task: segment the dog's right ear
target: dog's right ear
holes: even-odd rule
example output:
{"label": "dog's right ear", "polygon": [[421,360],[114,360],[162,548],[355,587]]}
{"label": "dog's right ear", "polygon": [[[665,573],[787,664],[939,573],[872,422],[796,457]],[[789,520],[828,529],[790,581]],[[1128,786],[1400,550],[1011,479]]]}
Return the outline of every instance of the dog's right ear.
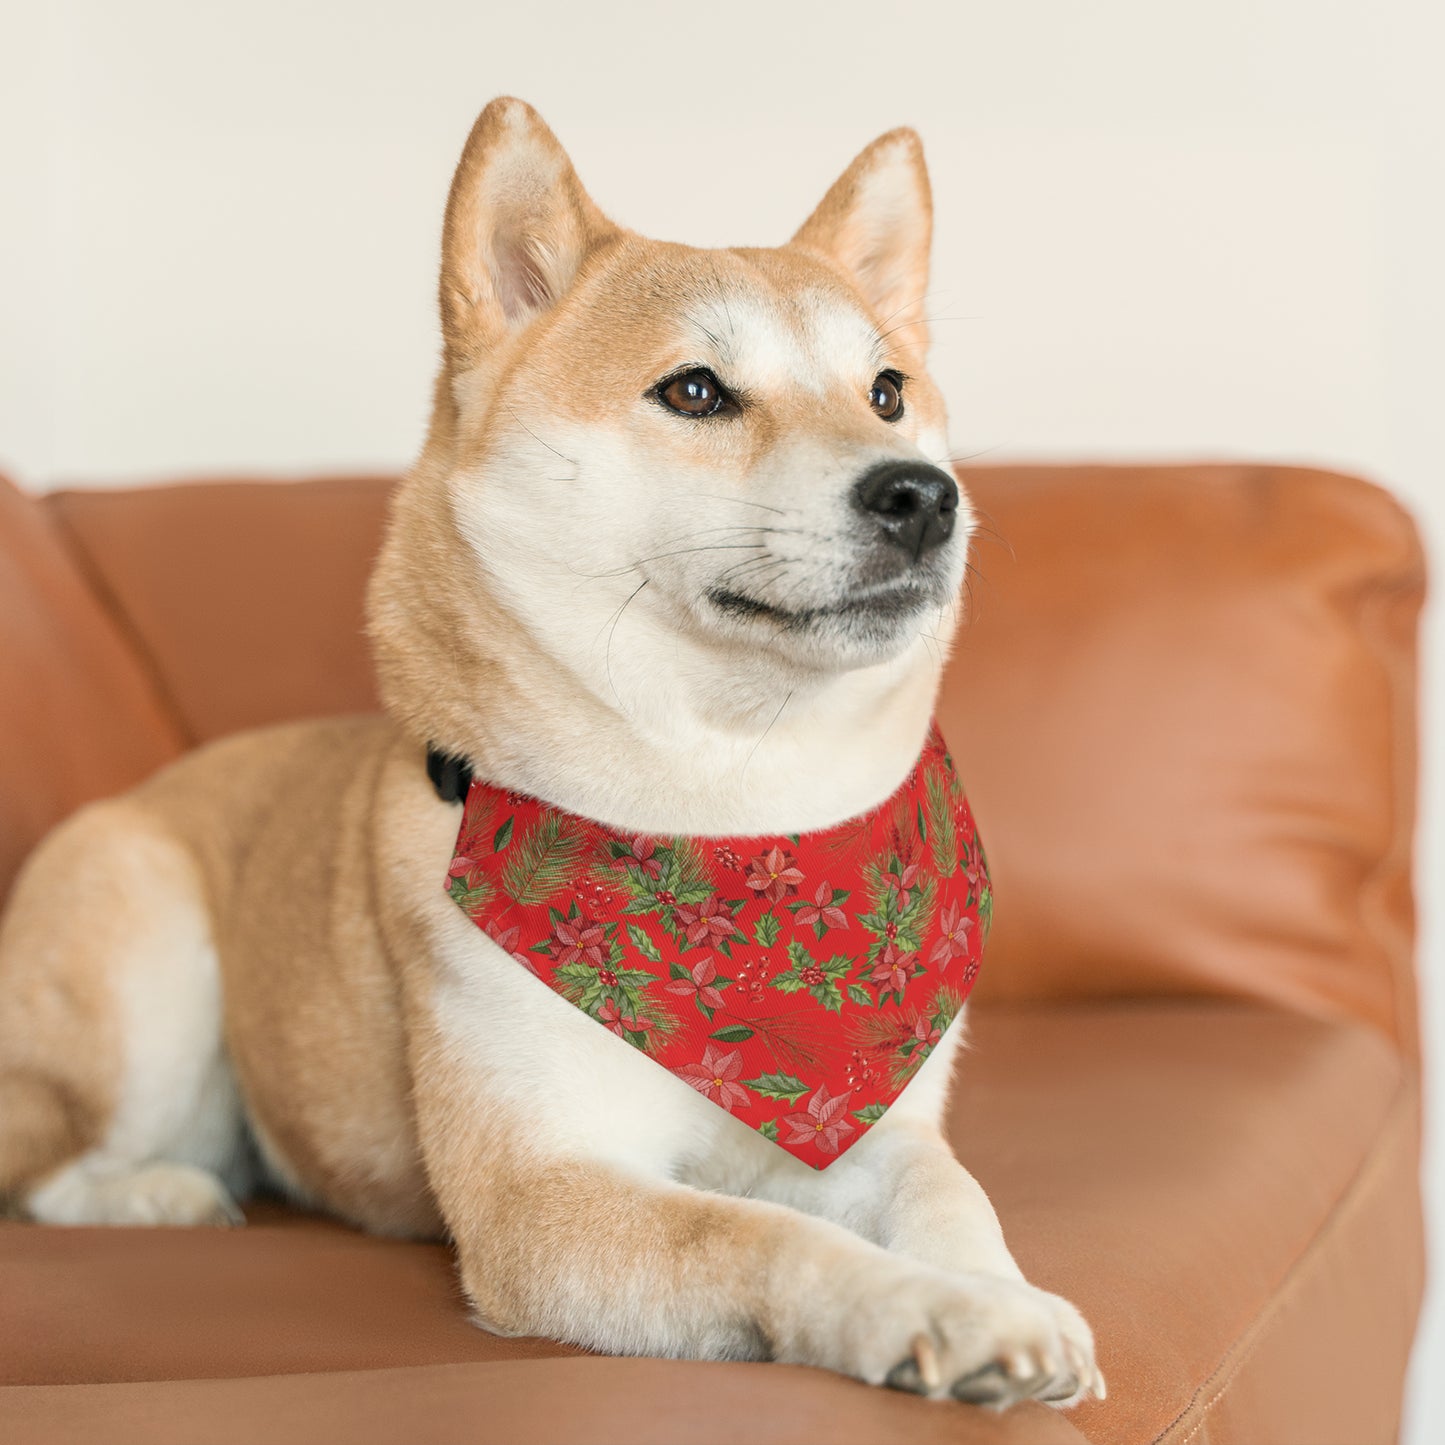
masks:
{"label": "dog's right ear", "polygon": [[586,194],[565,151],[539,115],[524,101],[503,97],[490,102],[474,124],[451,184],[445,219],[440,289],[442,331],[449,363],[462,370],[473,365],[514,332],[556,303],[571,285],[589,251],[617,232]]}

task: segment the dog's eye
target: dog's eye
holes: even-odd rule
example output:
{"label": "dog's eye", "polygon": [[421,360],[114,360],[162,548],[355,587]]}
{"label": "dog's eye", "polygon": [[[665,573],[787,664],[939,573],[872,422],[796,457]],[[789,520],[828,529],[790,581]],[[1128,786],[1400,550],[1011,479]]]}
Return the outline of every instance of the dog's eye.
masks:
{"label": "dog's eye", "polygon": [[903,377],[896,372],[886,371],[879,374],[874,380],[869,396],[870,405],[877,415],[888,421],[894,421],[902,414],[903,406],[902,395]]}
{"label": "dog's eye", "polygon": [[721,385],[712,373],[704,369],[696,369],[674,377],[659,389],[657,396],[671,410],[689,416],[709,416],[723,405],[724,395]]}

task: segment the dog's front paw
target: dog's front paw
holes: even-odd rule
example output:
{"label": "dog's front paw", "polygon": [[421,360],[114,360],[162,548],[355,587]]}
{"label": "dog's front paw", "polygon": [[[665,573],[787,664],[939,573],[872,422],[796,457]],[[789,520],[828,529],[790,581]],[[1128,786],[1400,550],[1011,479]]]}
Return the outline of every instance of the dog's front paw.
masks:
{"label": "dog's front paw", "polygon": [[1106,1387],[1095,1360],[1091,1330],[1076,1309],[1066,1301],[1020,1281],[983,1274],[947,1275],[917,1269],[855,1305],[843,1332],[845,1352],[852,1355],[853,1372],[871,1382],[938,1398],[946,1397],[1001,1408],[1029,1398],[1066,1408],[1091,1394],[1103,1399]]}

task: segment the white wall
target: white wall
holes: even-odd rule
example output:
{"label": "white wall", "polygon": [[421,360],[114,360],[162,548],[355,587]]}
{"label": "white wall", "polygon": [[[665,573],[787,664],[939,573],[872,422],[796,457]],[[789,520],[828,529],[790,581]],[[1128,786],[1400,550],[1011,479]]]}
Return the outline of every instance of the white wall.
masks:
{"label": "white wall", "polygon": [[[783,239],[859,144],[904,120],[923,131],[938,193],[936,368],[953,403],[955,450],[1008,456],[1240,456],[1317,460],[1386,479],[1413,505],[1440,557],[1445,539],[1445,293],[1438,274],[1445,248],[1445,28],[1438,3],[1241,0],[1063,0],[629,4],[247,0],[247,4],[2,0],[0,27],[0,464],[35,486],[201,472],[402,465],[420,438],[435,347],[432,294],[440,206],[452,164],[475,110],[499,91],[526,96],[551,120],[601,205],[640,230],[703,244]],[[1442,770],[1427,778],[1432,825],[1420,873],[1426,910],[1429,1025],[1437,1057],[1444,1051]],[[1445,1440],[1445,1314],[1437,1307],[1422,1338],[1412,1440]],[[1433,628],[1429,735],[1445,720],[1441,631]],[[1431,1182],[1438,1220],[1445,1205],[1445,1152],[1436,1129]]]}

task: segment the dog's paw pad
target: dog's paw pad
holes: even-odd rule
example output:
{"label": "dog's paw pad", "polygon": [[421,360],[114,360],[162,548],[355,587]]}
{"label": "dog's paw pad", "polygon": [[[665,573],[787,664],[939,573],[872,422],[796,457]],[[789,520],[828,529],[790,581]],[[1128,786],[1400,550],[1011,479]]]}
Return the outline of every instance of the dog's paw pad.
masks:
{"label": "dog's paw pad", "polygon": [[955,1399],[968,1403],[983,1405],[1001,1405],[1015,1396],[1015,1387],[1002,1363],[994,1362],[955,1381],[950,1390]]}

